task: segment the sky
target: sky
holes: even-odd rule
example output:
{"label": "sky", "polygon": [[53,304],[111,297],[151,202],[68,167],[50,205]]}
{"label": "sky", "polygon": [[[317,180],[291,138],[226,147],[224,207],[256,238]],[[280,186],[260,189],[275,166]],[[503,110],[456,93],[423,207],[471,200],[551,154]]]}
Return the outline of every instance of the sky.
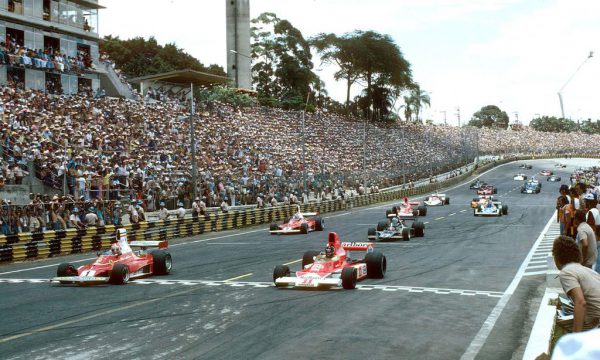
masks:
{"label": "sky", "polygon": [[[399,46],[405,58],[411,63],[413,78],[431,96],[431,106],[423,112],[423,118],[439,123],[458,124],[458,108],[463,125],[480,108],[487,105],[496,105],[509,114],[511,123],[518,120],[526,124],[533,118],[541,115],[561,116],[558,92],[562,88],[565,116],[574,120],[600,119],[600,0],[310,0],[250,0],[251,18],[265,12],[275,12],[279,18],[288,20],[307,38],[322,32],[341,34],[355,30],[372,30],[390,35]],[[156,38],[160,44],[174,43],[206,65],[215,63],[226,68],[225,0],[100,0],[100,4],[108,8],[100,11],[99,30],[101,36],[112,35],[125,39],[138,36]],[[315,58],[315,69],[325,82],[330,96],[339,101],[345,101],[345,84],[332,79],[335,68],[323,65]],[[351,93],[356,94],[362,90],[357,85]],[[591,50],[595,55],[588,59]]]}

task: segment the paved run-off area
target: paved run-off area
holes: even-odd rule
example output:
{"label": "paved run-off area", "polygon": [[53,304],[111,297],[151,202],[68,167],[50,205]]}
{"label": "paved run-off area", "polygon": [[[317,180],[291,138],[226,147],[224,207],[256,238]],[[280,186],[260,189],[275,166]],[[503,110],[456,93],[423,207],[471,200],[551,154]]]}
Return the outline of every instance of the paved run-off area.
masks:
{"label": "paved run-off area", "polygon": [[[544,274],[532,274],[514,282],[520,268],[527,269],[530,250],[553,213],[559,183],[543,182],[542,193],[535,195],[521,194],[512,176],[519,171],[517,163],[509,163],[482,175],[481,179],[498,186],[498,199],[509,206],[509,215],[496,218],[474,217],[468,203],[475,196],[468,184],[448,189],[451,205],[428,208],[425,238],[412,238],[410,242],[380,243],[375,246],[388,258],[388,271],[384,279],[362,281],[356,290],[312,290],[278,289],[271,285],[273,266],[287,262],[294,271],[305,250],[321,250],[325,245],[327,231],[337,231],[343,241],[366,241],[367,229],[383,219],[389,204],[326,215],[326,231],[294,236],[269,236],[265,226],[204,235],[171,243],[174,269],[170,276],[149,278],[122,286],[81,287],[50,285],[46,280],[55,274],[57,263],[69,261],[81,265],[94,254],[84,254],[0,267],[0,352],[4,359],[108,358],[247,359],[313,358],[326,359],[457,359],[462,358],[503,359],[518,358],[531,327],[530,313],[544,285]],[[531,175],[546,167],[554,170],[555,160],[530,161],[534,168],[525,172]],[[572,160],[568,168],[558,170],[565,183],[576,162]]]}

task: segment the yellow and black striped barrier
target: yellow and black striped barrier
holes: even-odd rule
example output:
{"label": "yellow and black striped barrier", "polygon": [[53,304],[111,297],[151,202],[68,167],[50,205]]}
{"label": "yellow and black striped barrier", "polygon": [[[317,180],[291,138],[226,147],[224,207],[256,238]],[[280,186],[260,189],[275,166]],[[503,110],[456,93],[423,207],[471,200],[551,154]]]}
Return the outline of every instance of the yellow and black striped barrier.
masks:
{"label": "yellow and black striped barrier", "polygon": [[[259,224],[278,223],[293,215],[297,209],[295,205],[270,208],[234,210],[224,213],[210,213],[206,216],[178,219],[170,219],[124,225],[130,240],[162,240],[193,236],[204,233],[228,230]],[[72,229],[39,233],[21,233],[13,235],[0,235],[0,262],[11,262],[107,249],[110,245],[110,240],[115,236],[116,228],[113,224],[102,227],[97,227],[80,230]],[[477,169],[446,180],[409,189],[401,189],[353,197],[345,200],[328,200],[317,203],[300,204],[301,211],[308,212],[328,213],[342,210],[348,207],[356,207],[402,199],[406,196],[412,196],[434,192],[439,188],[451,186],[460,183],[475,173],[480,173],[500,164],[516,160],[523,160],[535,158],[532,156],[507,159],[484,165]],[[597,154],[579,154],[572,157],[600,158]],[[546,155],[534,157],[540,159],[554,158],[558,156]]]}

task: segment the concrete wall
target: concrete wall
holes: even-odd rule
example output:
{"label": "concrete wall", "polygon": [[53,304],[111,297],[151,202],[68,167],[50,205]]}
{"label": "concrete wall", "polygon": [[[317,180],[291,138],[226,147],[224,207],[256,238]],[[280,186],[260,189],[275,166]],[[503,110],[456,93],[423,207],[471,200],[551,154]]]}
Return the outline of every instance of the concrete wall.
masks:
{"label": "concrete wall", "polygon": [[251,76],[251,61],[250,57],[251,53],[250,44],[250,21],[249,0],[226,0],[226,29],[227,51],[227,71],[228,77],[236,87],[247,89],[252,89]]}

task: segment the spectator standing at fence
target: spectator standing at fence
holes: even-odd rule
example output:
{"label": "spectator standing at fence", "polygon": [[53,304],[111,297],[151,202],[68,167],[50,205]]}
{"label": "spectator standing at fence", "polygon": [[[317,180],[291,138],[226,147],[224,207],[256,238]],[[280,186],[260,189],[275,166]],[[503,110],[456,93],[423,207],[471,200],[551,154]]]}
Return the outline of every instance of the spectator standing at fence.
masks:
{"label": "spectator standing at fence", "polygon": [[586,212],[580,209],[576,211],[574,218],[574,224],[577,228],[577,232],[576,241],[580,249],[582,256],[581,264],[589,268],[596,264],[597,258],[597,245],[594,231],[586,221]]}
{"label": "spectator standing at fence", "polygon": [[79,229],[83,229],[86,227],[85,226],[81,221],[78,214],[79,211],[78,208],[73,208],[72,213],[69,218],[69,227]]}
{"label": "spectator standing at fence", "polygon": [[165,208],[165,204],[164,202],[160,202],[160,209],[158,212],[158,219],[161,220],[166,220],[169,216],[169,211]]}
{"label": "spectator standing at fence", "polygon": [[182,202],[179,202],[178,205],[177,214],[177,218],[180,219],[184,219],[186,211],[184,207]]}
{"label": "spectator standing at fence", "polygon": [[572,238],[560,235],[556,238],[553,244],[552,254],[557,268],[560,270],[559,277],[562,287],[566,294],[572,299],[574,306],[573,331],[578,332],[590,329],[594,327],[598,327],[600,319],[600,275],[592,270],[580,264],[582,260],[581,253],[578,245]]}
{"label": "spectator standing at fence", "polygon": [[15,184],[20,185],[22,184],[22,182],[24,175],[23,171],[19,165],[17,164],[15,164],[13,171],[15,179]]}
{"label": "spectator standing at fence", "polygon": [[192,204],[192,217],[195,218],[199,217],[200,213],[200,198],[198,197],[197,196]]}
{"label": "spectator standing at fence", "polygon": [[93,206],[89,208],[86,215],[85,216],[85,224],[88,226],[97,226],[98,224],[98,217],[96,213],[96,210]]}

